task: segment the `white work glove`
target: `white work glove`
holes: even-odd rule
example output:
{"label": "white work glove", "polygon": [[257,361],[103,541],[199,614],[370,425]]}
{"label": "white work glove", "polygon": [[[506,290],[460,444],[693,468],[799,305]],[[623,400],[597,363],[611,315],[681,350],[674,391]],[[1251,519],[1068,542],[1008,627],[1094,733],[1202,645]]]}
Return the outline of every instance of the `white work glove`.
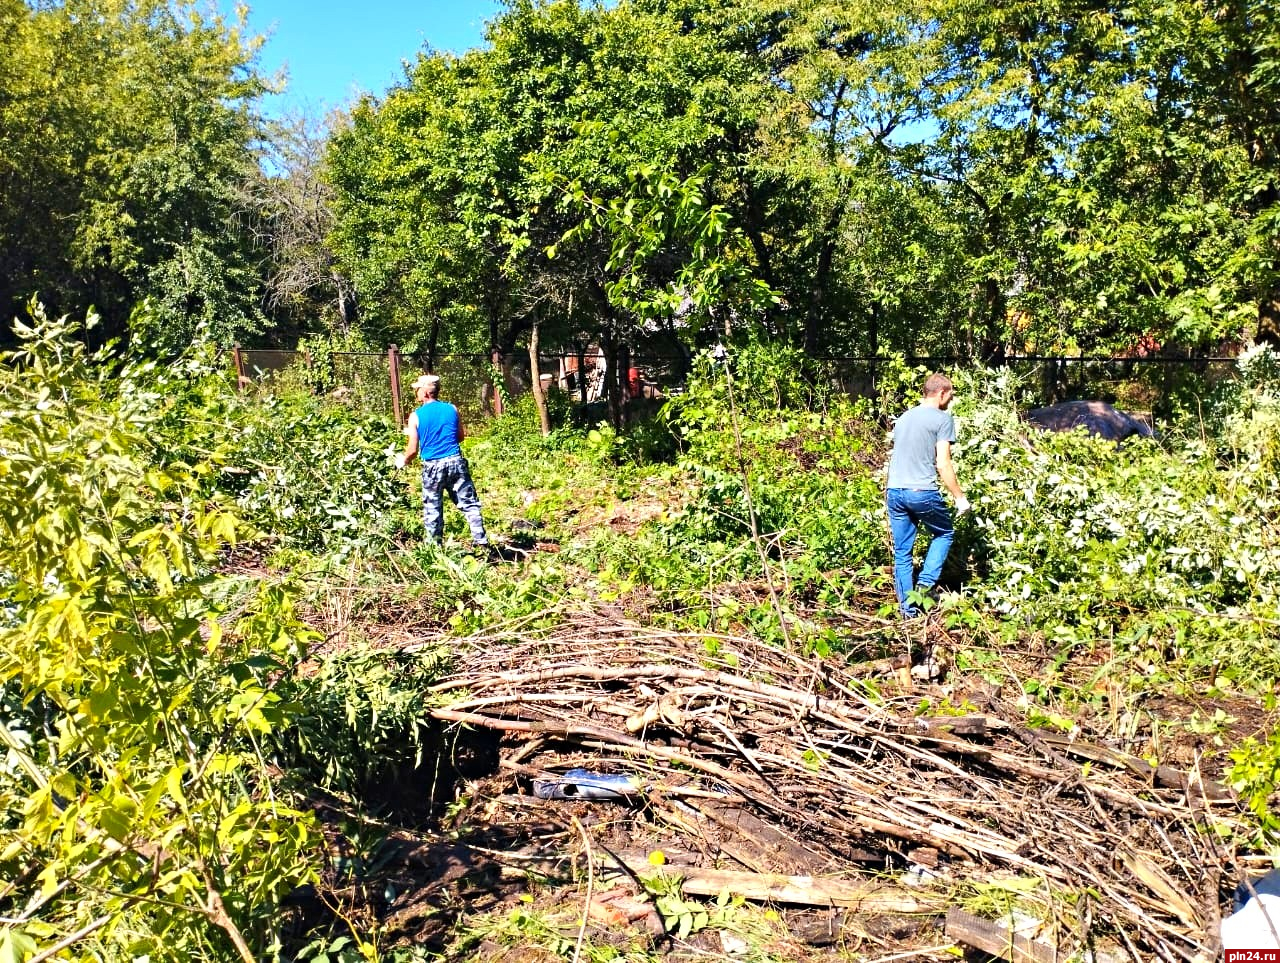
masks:
{"label": "white work glove", "polygon": [[395,456],[394,464],[397,469],[402,469],[406,466],[407,462],[405,455],[400,453]]}
{"label": "white work glove", "polygon": [[971,510],[971,503],[963,494],[955,499],[955,512],[957,517],[963,515]]}

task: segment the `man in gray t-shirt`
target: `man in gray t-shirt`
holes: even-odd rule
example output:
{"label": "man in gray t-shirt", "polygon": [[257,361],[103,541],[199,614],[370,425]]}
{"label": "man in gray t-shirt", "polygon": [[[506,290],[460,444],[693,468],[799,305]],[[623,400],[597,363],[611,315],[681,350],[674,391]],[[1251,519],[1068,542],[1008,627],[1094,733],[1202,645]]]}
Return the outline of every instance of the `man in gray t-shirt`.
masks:
{"label": "man in gray t-shirt", "polygon": [[[931,374],[926,381],[921,403],[901,416],[895,423],[887,486],[887,506],[894,547],[894,586],[900,609],[905,617],[916,617],[921,611],[907,598],[910,591],[929,592],[937,583],[954,536],[952,515],[940,493],[939,482],[953,495],[957,515],[967,511],[970,506],[958,483],[951,457],[951,445],[956,439],[953,417],[946,411],[954,395],[952,382],[941,374]],[[914,577],[913,548],[921,524],[934,536],[916,581]]]}

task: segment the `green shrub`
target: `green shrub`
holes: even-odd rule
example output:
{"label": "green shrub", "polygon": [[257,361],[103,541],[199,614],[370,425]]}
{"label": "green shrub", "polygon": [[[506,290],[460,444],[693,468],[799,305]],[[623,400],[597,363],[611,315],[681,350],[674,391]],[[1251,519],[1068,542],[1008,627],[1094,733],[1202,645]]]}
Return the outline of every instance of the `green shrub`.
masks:
{"label": "green shrub", "polygon": [[[39,317],[33,327],[18,326],[21,350],[0,360],[0,576],[7,614],[0,628],[0,704],[25,706],[23,714],[0,725],[6,763],[0,771],[0,821],[5,831],[0,874],[10,884],[0,938],[19,954],[54,950],[62,940],[87,959],[221,960],[269,954],[282,897],[314,876],[310,861],[321,841],[313,819],[273,792],[261,746],[296,712],[274,687],[302,661],[311,634],[297,623],[289,593],[268,585],[246,602],[241,586],[210,573],[217,553],[243,535],[243,526],[225,504],[200,491],[205,467],[164,464],[153,440],[162,408],[150,365],[117,365],[107,355],[88,356],[75,326]],[[235,599],[242,616],[228,620],[218,599]]]}
{"label": "green shrub", "polygon": [[1242,355],[1238,362],[1238,378],[1229,384],[1219,398],[1215,411],[1220,421],[1217,430],[1220,449],[1236,468],[1254,477],[1254,483],[1263,483],[1280,473],[1280,356],[1269,347],[1260,346]]}
{"label": "green shrub", "polygon": [[818,391],[803,380],[803,367],[793,349],[751,345],[734,355],[735,391],[732,402],[723,368],[706,354],[698,359],[687,393],[670,401],[665,415],[684,450],[678,465],[695,481],[695,493],[671,524],[674,537],[685,543],[734,544],[750,537],[752,508],[759,531],[780,557],[805,560],[798,570],[861,566],[883,556],[884,519],[876,466],[883,459],[877,430],[857,414],[850,400]]}
{"label": "green shrub", "polygon": [[1280,814],[1272,809],[1280,786],[1280,728],[1270,732],[1264,742],[1250,736],[1228,753],[1232,764],[1227,773],[1227,781],[1239,795],[1254,826],[1254,837],[1251,843],[1258,848],[1274,852],[1280,841]]}
{"label": "green shrub", "polygon": [[218,487],[235,499],[246,518],[288,545],[343,556],[356,547],[366,547],[405,525],[416,498],[410,474],[392,470],[388,448],[400,449],[404,441],[387,419],[364,415],[311,396],[297,395],[249,400],[233,411],[222,442],[223,471]]}
{"label": "green shrub", "polygon": [[359,793],[392,768],[420,760],[428,748],[423,742],[430,720],[430,702],[422,697],[425,689],[436,682],[453,667],[448,649],[426,649],[414,652],[369,649],[357,646],[326,657],[316,672],[291,682],[289,696],[301,709],[290,727],[277,733],[277,752],[302,773],[328,788]]}
{"label": "green shrub", "polygon": [[388,448],[401,449],[404,440],[387,418],[367,415],[303,391],[273,395],[238,395],[228,389],[223,375],[191,359],[177,367],[151,371],[147,397],[155,418],[154,439],[163,464],[193,466],[205,495],[230,497],[244,519],[282,546],[343,557],[360,548],[367,548],[412,523],[417,496],[408,474],[392,470]]}
{"label": "green shrub", "polygon": [[[1243,679],[1274,671],[1280,661],[1251,645],[1218,648],[1222,622],[1274,618],[1280,593],[1280,562],[1269,521],[1280,509],[1280,494],[1273,475],[1263,472],[1256,460],[1223,464],[1215,441],[1172,434],[1163,441],[1132,439],[1119,446],[1082,432],[1046,433],[1020,425],[997,384],[991,391],[975,390],[959,395],[957,469],[976,509],[957,546],[983,575],[974,588],[992,610],[1045,627],[1061,624],[1085,629],[1099,637],[1137,640],[1154,617],[1177,611],[1178,628],[1169,628],[1170,642],[1156,648],[1206,666],[1218,660]],[[1135,641],[1131,654],[1150,653],[1150,645]]]}
{"label": "green shrub", "polygon": [[502,415],[488,419],[480,424],[468,427],[470,434],[487,439],[503,449],[512,453],[525,449],[534,449],[542,451],[554,451],[573,443],[580,433],[571,428],[572,401],[564,391],[554,390],[547,393],[547,406],[553,433],[545,439],[541,434],[541,428],[535,400],[529,391],[506,403]]}

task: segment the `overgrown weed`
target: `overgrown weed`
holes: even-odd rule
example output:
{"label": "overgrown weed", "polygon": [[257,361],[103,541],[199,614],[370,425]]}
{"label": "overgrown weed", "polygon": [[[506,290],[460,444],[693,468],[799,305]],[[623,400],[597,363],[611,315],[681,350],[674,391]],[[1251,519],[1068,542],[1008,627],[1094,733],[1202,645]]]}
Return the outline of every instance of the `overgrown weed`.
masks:
{"label": "overgrown weed", "polygon": [[[567,609],[611,606],[632,617],[704,636],[707,662],[734,667],[720,638],[740,633],[823,657],[873,658],[899,644],[892,624],[875,630],[877,608],[890,601],[880,473],[885,445],[877,411],[812,387],[786,353],[752,344],[732,356],[730,373],[753,389],[729,400],[725,367],[708,356],[700,359],[688,392],[630,434],[563,423],[546,439],[539,435],[526,404],[476,430],[466,444],[492,529],[528,550],[496,562],[457,552],[462,520],[449,512],[449,548],[422,544],[415,477],[391,472],[383,449],[398,438],[388,420],[358,416],[302,392],[274,400],[234,398],[221,375],[197,360],[165,370],[133,369],[103,405],[147,424],[152,446],[136,449],[138,478],[155,466],[156,497],[129,502],[137,524],[196,517],[211,506],[233,503],[251,521],[275,571],[295,574],[320,612],[332,590],[334,622],[365,624],[308,676],[296,655],[259,664],[248,652],[237,683],[253,694],[270,682],[272,714],[250,744],[297,769],[298,776],[345,790],[375,781],[379,767],[413,767],[436,751],[424,690],[450,668],[446,654],[373,651],[374,627],[402,615],[442,640],[501,624],[551,628]],[[969,371],[962,382],[958,464],[977,511],[959,526],[955,588],[937,615],[956,641],[954,671],[1003,689],[1022,708],[1028,725],[1071,731],[1080,725],[1159,761],[1161,739],[1178,737],[1141,705],[1148,694],[1192,692],[1206,699],[1271,688],[1279,674],[1280,581],[1277,387],[1266,355],[1249,356],[1245,375],[1184,430],[1119,446],[1076,434],[1049,435],[1025,429],[1016,413],[1023,388],[1005,375]],[[1252,846],[1275,843],[1276,735],[1270,732],[1233,749],[1225,740],[1231,713],[1207,708],[1179,725],[1231,759],[1229,777],[1253,813]],[[153,589],[168,568],[171,586],[201,588],[217,562],[199,553],[188,562],[161,554],[136,579]],[[273,650],[293,617],[291,603],[280,596],[259,609],[281,615],[281,623],[247,622],[240,641]],[[915,373],[890,365],[883,398],[901,397]],[[209,588],[220,607],[246,597],[244,580]],[[95,452],[125,444],[105,422]],[[148,923],[131,910],[120,915],[120,932]],[[841,628],[852,615],[872,626],[851,636]],[[22,717],[24,734],[37,740],[39,719]],[[5,625],[15,627],[21,613],[8,606]],[[303,879],[308,869],[298,860],[287,871]]]}

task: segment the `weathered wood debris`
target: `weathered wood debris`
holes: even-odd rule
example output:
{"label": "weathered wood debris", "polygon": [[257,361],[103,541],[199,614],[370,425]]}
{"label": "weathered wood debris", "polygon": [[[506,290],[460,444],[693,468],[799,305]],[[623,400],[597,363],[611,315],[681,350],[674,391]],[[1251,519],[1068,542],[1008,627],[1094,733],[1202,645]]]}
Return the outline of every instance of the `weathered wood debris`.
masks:
{"label": "weathered wood debris", "polygon": [[[747,638],[671,632],[585,615],[528,637],[504,629],[467,640],[457,664],[466,669],[434,687],[435,717],[452,724],[500,730],[523,741],[507,769],[522,776],[561,772],[571,764],[633,775],[642,805],[691,833],[691,849],[737,875],[792,873],[833,882],[815,901],[857,907],[860,892],[850,875],[856,868],[944,864],[951,881],[981,881],[1001,874],[1038,885],[1047,918],[1033,950],[1010,948],[1006,958],[1066,959],[1105,943],[1136,960],[1193,960],[1214,954],[1222,902],[1236,880],[1226,878],[1235,855],[1222,850],[1220,827],[1235,825],[1241,810],[1231,794],[1195,773],[1156,766],[1085,737],[1029,728],[1022,711],[996,697],[963,716],[921,712],[923,688],[911,690],[891,665],[806,657]],[[786,880],[759,878],[755,885],[775,887],[758,897],[785,901]],[[976,925],[953,912],[956,933]],[[946,914],[946,899],[931,908]]]}

